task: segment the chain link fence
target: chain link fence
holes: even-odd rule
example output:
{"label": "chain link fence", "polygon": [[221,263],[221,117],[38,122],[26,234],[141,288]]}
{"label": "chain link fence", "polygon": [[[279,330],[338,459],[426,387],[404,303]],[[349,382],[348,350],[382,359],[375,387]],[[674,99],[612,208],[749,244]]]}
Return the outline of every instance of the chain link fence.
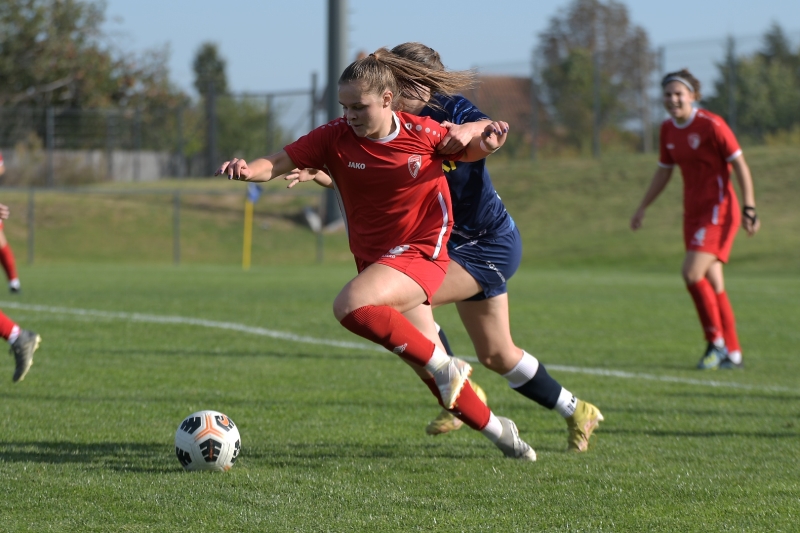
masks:
{"label": "chain link fence", "polygon": [[[4,184],[27,186],[65,186],[104,181],[151,181],[166,177],[209,176],[219,162],[232,156],[250,158],[271,153],[325,121],[322,93],[314,75],[309,86],[298,90],[252,94],[207,95],[191,104],[172,108],[75,109],[14,107],[0,109],[0,148],[5,160]],[[775,131],[800,131],[800,81],[795,71],[795,106],[790,98],[781,108],[762,86],[779,83],[781,73],[759,67],[757,59],[765,44],[763,35],[722,39],[671,43],[659,47],[655,53],[640,52],[642,79],[628,85],[629,89],[613,115],[604,111],[614,80],[602,77],[603,59],[598,54],[586,60],[586,68],[593,71],[588,87],[573,87],[576,93],[581,89],[586,97],[567,107],[555,105],[540,58],[533,53],[530,60],[476,66],[481,82],[465,94],[489,115],[510,122],[512,134],[503,152],[505,157],[524,158],[591,153],[596,156],[612,151],[653,151],[659,124],[666,116],[661,106],[659,79],[664,73],[687,67],[703,83],[704,104],[722,115],[747,142],[765,142],[775,138]],[[791,53],[800,60],[800,32],[785,33]]]}
{"label": "chain link fence", "polygon": [[309,88],[271,93],[211,95],[193,104],[170,108],[150,107],[75,110],[62,108],[0,107],[0,148],[5,164],[4,184],[20,186],[67,186],[106,181],[152,181],[167,177],[210,176],[220,161],[234,156],[252,158],[273,152],[318,125],[321,116],[319,92],[313,83]]}

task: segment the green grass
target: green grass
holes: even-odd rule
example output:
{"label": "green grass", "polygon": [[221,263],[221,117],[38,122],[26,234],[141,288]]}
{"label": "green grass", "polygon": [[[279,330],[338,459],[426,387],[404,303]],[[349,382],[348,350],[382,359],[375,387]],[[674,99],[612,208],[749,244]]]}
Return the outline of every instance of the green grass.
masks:
{"label": "green grass", "polygon": [[[249,272],[222,266],[55,265],[24,268],[21,298],[4,297],[0,307],[26,327],[40,331],[45,338],[29,376],[20,385],[1,380],[0,482],[2,531],[173,531],[190,528],[219,531],[465,531],[794,531],[800,514],[800,488],[795,465],[798,449],[798,340],[796,303],[800,297],[800,282],[795,275],[730,275],[727,283],[738,315],[747,364],[746,371],[702,373],[692,369],[703,347],[688,295],[675,274],[609,270],[523,269],[512,281],[512,326],[517,343],[538,356],[565,387],[600,406],[606,417],[589,453],[577,456],[564,453],[567,432],[561,419],[511,391],[501,378],[477,367],[475,377],[488,392],[493,410],[515,420],[540,457],[536,463],[520,464],[503,458],[485,438],[469,430],[433,439],[423,433],[424,424],[439,411],[426,389],[394,355],[371,349],[348,349],[294,342],[216,328],[77,315],[69,309],[179,316],[236,323],[328,339],[360,342],[335,322],[329,309],[332,298],[353,273],[350,266],[258,267]],[[244,449],[235,467],[225,475],[183,473],[171,443],[176,427],[188,413],[206,408],[224,411],[240,426]],[[459,354],[473,353],[455,313],[446,308],[436,312]],[[586,374],[588,368],[626,373],[617,376]],[[56,306],[65,310],[36,311],[32,305]]]}
{"label": "green grass", "polygon": [[[334,295],[355,272],[343,233],[325,235],[324,264],[316,265],[316,238],[303,224],[302,207],[318,202],[314,196],[268,196],[256,205],[252,271],[241,271],[242,188],[222,180],[172,180],[155,184],[103,185],[102,192],[36,192],[34,265],[27,265],[27,192],[3,189],[1,201],[13,209],[5,230],[21,268],[23,294],[0,298],[0,309],[45,338],[28,379],[11,384],[12,362],[6,359],[0,406],[0,531],[409,531],[796,531],[800,513],[800,479],[797,474],[800,401],[799,319],[800,214],[797,149],[761,147],[745,150],[755,179],[762,230],[754,239],[738,238],[725,276],[746,357],[746,371],[702,373],[693,369],[704,346],[691,302],[678,273],[682,256],[680,183],[673,183],[648,213],[644,230],[631,234],[627,224],[655,168],[653,155],[529,162],[491,161],[496,186],[523,233],[525,252],[522,270],[510,281],[511,319],[515,342],[541,359],[563,386],[600,407],[606,417],[588,455],[568,455],[563,420],[511,391],[501,378],[480,367],[474,371],[496,413],[513,418],[540,458],[534,465],[505,460],[483,437],[467,429],[435,439],[424,436],[424,424],[439,411],[428,391],[395,356],[372,348],[350,349],[284,340],[230,329],[136,319],[131,313],[204,319],[367,345],[337,325],[330,310]],[[173,453],[173,433],[183,417],[201,408],[222,410],[239,424],[244,445],[241,458],[229,473],[218,475],[184,473]],[[474,353],[453,308],[436,310],[457,354]],[[181,266],[173,266],[173,190],[181,190]],[[82,308],[107,314],[80,314]]]}

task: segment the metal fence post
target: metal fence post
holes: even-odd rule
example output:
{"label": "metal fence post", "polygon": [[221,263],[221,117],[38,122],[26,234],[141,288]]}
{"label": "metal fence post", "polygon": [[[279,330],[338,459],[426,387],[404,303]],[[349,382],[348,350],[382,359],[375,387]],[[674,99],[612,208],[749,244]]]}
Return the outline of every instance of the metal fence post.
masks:
{"label": "metal fence post", "polygon": [[206,96],[207,132],[207,168],[205,174],[219,162],[217,151],[217,127],[216,104],[216,94],[213,80],[209,79],[208,84],[208,90]]}
{"label": "metal fence post", "polygon": [[600,116],[601,110],[600,83],[600,55],[598,51],[593,54],[593,109],[592,148],[593,157],[600,158],[600,134],[601,120]]}
{"label": "metal fence post", "polygon": [[173,261],[176,266],[180,264],[180,203],[181,205],[180,190],[175,190],[173,196]]}
{"label": "metal fence post", "polygon": [[114,120],[113,111],[109,109],[106,113],[106,144],[107,170],[107,178],[110,182],[113,180],[114,166]]}
{"label": "metal fence post", "polygon": [[531,130],[531,160],[536,160],[537,156],[537,147],[536,145],[538,129],[538,101],[536,87],[536,75],[537,71],[536,52],[535,47],[532,51],[531,62],[530,89],[531,120],[530,124]]}
{"label": "metal fence post", "polygon": [[54,166],[55,124],[55,115],[53,106],[49,106],[46,111],[46,141],[47,157],[46,184],[49,188],[54,186]]}
{"label": "metal fence post", "polygon": [[140,181],[141,177],[141,153],[142,149],[141,128],[141,105],[136,107],[134,119],[134,148],[135,152],[134,161],[134,172],[133,181]]}
{"label": "metal fence post", "polygon": [[733,132],[736,133],[737,127],[737,120],[736,113],[737,109],[736,100],[736,69],[735,46],[735,40],[733,36],[729,36],[727,42],[727,63],[728,77],[727,81],[728,89],[728,124]]}
{"label": "metal fence post", "polygon": [[185,169],[184,142],[183,129],[183,104],[179,104],[176,110],[176,122],[177,138],[176,142],[177,146],[177,166],[176,171],[177,177],[185,177],[186,174]]}
{"label": "metal fence post", "polygon": [[273,105],[274,95],[270,93],[266,95],[266,150],[269,155],[273,152],[273,145],[275,144],[274,137],[273,112]]}
{"label": "metal fence post", "polygon": [[34,250],[35,236],[34,232],[35,222],[34,208],[35,204],[35,190],[32,186],[29,191],[27,220],[28,230],[28,234],[27,259],[28,265],[32,265],[34,261]]}

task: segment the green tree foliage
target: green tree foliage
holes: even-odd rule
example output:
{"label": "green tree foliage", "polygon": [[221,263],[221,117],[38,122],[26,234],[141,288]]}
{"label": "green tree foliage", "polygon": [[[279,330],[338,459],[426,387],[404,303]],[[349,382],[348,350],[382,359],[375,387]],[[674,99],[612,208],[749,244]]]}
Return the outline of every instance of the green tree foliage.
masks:
{"label": "green tree foliage", "polygon": [[600,124],[606,127],[620,128],[625,121],[639,113],[641,96],[648,84],[649,77],[654,70],[655,62],[645,30],[631,23],[626,6],[613,0],[606,3],[596,0],[574,0],[551,19],[548,28],[541,34],[537,53],[542,62],[542,79],[545,98],[557,123],[554,131],[561,134],[568,143],[583,150],[590,140],[594,118],[594,106],[595,64],[598,68]]}
{"label": "green tree foliage", "polygon": [[228,87],[225,69],[226,65],[225,59],[221,58],[216,44],[209,42],[203,43],[196,54],[193,64],[193,68],[195,75],[195,89],[205,98],[212,87],[216,96],[224,95],[228,93]]}
{"label": "green tree foliage", "polygon": [[54,106],[74,108],[92,108],[116,105],[140,105],[145,102],[173,103],[185,97],[170,85],[166,65],[167,51],[148,51],[137,57],[116,52],[108,42],[101,28],[104,18],[105,3],[100,2],[73,0],[3,0],[0,4],[0,106]]}
{"label": "green tree foliage", "polygon": [[773,24],[763,38],[763,46],[761,51],[748,57],[729,57],[722,63],[718,63],[718,77],[715,83],[715,95],[703,102],[707,108],[732,122],[729,83],[731,76],[730,68],[733,64],[735,83],[734,99],[735,111],[735,125],[738,134],[762,141],[767,135],[789,131],[800,126],[800,48],[792,52],[790,43],[779,24]]}

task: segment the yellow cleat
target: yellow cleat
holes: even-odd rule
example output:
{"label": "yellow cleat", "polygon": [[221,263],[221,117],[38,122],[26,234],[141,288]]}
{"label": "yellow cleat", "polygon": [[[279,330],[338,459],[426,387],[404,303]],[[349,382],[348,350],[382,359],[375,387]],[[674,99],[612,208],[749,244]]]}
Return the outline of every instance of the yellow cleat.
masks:
{"label": "yellow cleat", "polygon": [[[463,424],[461,420],[457,418],[448,410],[442,409],[438,416],[427,425],[425,430],[428,435],[434,436],[446,433],[460,429]],[[474,381],[469,380],[471,387],[479,398],[485,403],[487,403],[487,398],[486,394],[481,387],[477,385]]]}
{"label": "yellow cleat", "polygon": [[579,453],[587,451],[590,438],[593,432],[598,426],[600,421],[605,419],[597,407],[585,401],[578,400],[575,411],[572,416],[566,419],[569,433],[568,442],[568,451]]}

